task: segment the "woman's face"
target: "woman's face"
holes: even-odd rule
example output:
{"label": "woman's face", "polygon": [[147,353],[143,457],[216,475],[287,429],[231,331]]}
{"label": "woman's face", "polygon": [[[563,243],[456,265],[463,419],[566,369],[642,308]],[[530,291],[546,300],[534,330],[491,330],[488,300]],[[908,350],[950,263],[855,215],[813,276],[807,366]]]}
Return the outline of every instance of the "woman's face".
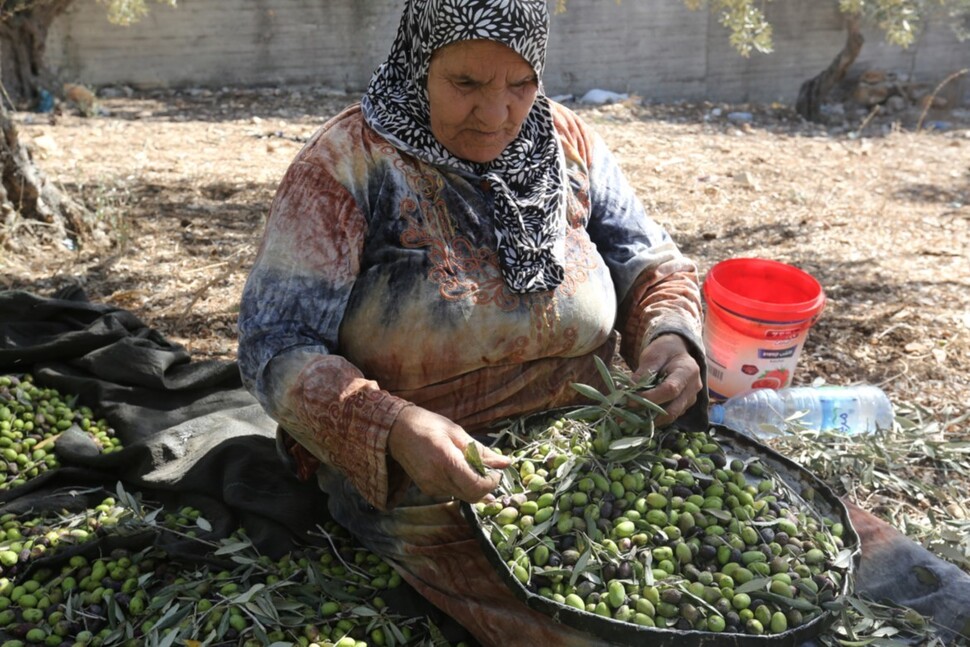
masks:
{"label": "woman's face", "polygon": [[496,159],[516,137],[538,94],[538,79],[530,64],[513,50],[498,42],[486,40],[471,40],[453,43],[435,51],[430,62],[427,85],[432,133],[447,150],[457,157],[471,162],[486,163]]}

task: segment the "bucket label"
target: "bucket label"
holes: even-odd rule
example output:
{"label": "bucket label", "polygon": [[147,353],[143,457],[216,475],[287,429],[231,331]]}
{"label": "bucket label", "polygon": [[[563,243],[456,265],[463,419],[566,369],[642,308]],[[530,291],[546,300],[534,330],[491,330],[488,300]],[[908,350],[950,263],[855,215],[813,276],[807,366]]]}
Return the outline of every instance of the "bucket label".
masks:
{"label": "bucket label", "polygon": [[703,332],[703,337],[709,366],[708,373],[708,390],[715,399],[725,399],[751,389],[762,388],[780,389],[789,386],[808,330],[804,328],[795,339],[787,338],[791,328],[786,326],[781,340],[768,334],[773,330],[748,330],[746,335],[716,316],[707,316]]}
{"label": "bucket label", "polygon": [[798,350],[798,346],[794,346],[786,349],[777,350],[771,349],[758,349],[758,357],[764,359],[783,359],[793,357]]}
{"label": "bucket label", "polygon": [[766,330],[764,334],[765,338],[768,339],[778,341],[784,341],[796,339],[801,334],[801,330],[797,329],[789,329],[787,330]]}

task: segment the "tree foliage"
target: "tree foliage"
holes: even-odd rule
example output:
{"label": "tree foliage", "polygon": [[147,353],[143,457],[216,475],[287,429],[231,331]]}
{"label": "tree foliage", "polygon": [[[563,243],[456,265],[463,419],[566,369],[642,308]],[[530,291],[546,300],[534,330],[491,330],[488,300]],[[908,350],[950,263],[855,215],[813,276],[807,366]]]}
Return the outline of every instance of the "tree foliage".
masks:
{"label": "tree foliage", "polygon": [[728,30],[730,43],[741,55],[748,57],[753,50],[769,54],[773,49],[772,28],[760,6],[763,2],[759,0],[682,0],[692,10],[699,10],[704,4],[708,4],[711,11],[717,13],[720,24]]}
{"label": "tree foliage", "polygon": [[[114,24],[126,26],[133,24],[143,18],[149,11],[148,3],[144,0],[97,0],[98,4],[105,5],[107,12],[108,20]],[[177,4],[177,0],[156,0],[156,2],[162,3],[175,7]]]}
{"label": "tree foliage", "polygon": [[[886,40],[895,45],[905,48],[914,44],[929,17],[935,14],[943,16],[960,40],[970,38],[970,0],[833,0],[843,14],[862,19],[866,22],[877,26],[885,35]],[[689,9],[698,10],[705,6],[718,16],[718,21],[728,30],[730,43],[742,56],[748,56],[754,51],[769,53],[773,50],[773,38],[771,26],[767,19],[762,7],[773,0],[681,0]],[[567,9],[568,0],[556,0],[556,12],[563,12]],[[818,0],[791,0],[799,2]]]}
{"label": "tree foliage", "polygon": [[[120,25],[131,25],[147,15],[149,9],[146,0],[96,0],[99,5],[105,6],[108,18],[112,23]],[[24,14],[49,4],[49,0],[0,0],[0,23],[6,22],[20,14]],[[156,2],[167,4],[174,7],[178,0],[156,0]]]}
{"label": "tree foliage", "polygon": [[951,27],[961,40],[970,37],[970,0],[839,0],[839,8],[844,13],[860,16],[878,26],[884,33],[887,41],[904,48],[911,46],[916,40],[928,17],[935,13],[945,16]]}

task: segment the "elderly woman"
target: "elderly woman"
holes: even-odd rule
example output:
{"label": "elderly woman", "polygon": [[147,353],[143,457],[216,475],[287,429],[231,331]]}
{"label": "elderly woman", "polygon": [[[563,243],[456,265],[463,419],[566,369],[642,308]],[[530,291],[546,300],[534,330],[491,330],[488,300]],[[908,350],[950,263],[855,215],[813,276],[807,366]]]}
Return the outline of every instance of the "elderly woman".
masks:
{"label": "elderly woman", "polygon": [[[701,306],[695,267],[645,212],[605,145],[574,113],[543,96],[541,81],[549,25],[545,0],[408,0],[390,56],[376,72],[362,101],[328,122],[301,151],[280,185],[241,306],[239,359],[245,383],[280,426],[280,439],[301,478],[315,477],[328,494],[333,517],[397,567],[410,584],[488,644],[568,644],[570,633],[517,602],[481,554],[459,512],[459,500],[476,501],[497,486],[497,471],[483,477],[466,463],[462,450],[494,421],[577,402],[573,381],[595,382],[595,357],[610,361],[618,349],[637,374],[660,373],[663,382],[644,394],[685,427],[706,426],[706,390],[702,389]],[[484,462],[495,469],[507,466],[507,458],[483,449]]]}
{"label": "elderly woman", "polygon": [[[667,410],[660,422],[698,430],[707,426],[707,400],[700,338],[701,304],[694,266],[644,210],[605,145],[579,117],[541,94],[548,23],[546,0],[407,0],[392,52],[376,72],[362,101],[328,122],[298,155],[280,185],[241,306],[239,361],[245,383],[279,424],[280,449],[301,479],[315,478],[328,495],[331,515],[370,548],[391,562],[408,582],[487,645],[595,645],[597,640],[556,623],[519,602],[491,568],[459,511],[459,501],[476,501],[497,486],[497,473],[482,476],[464,461],[464,448],[496,421],[578,402],[572,382],[597,383],[594,357],[611,361],[617,349],[637,375],[659,374],[663,381],[643,394]],[[955,631],[970,635],[970,579],[864,511],[849,506],[864,546],[857,585],[875,596],[914,604]],[[505,468],[507,458],[482,448],[486,465]]]}

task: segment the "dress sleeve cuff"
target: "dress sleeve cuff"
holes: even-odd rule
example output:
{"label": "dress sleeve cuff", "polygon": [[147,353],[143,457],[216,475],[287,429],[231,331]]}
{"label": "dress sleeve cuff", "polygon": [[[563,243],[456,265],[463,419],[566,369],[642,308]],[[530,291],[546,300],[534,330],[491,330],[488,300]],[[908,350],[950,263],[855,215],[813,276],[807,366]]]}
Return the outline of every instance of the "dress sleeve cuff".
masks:
{"label": "dress sleeve cuff", "polygon": [[621,355],[631,368],[636,369],[643,349],[659,336],[666,334],[676,334],[683,338],[691,355],[698,364],[703,384],[695,402],[675,423],[687,431],[703,431],[709,427],[709,396],[707,384],[707,362],[702,337],[699,295],[690,282],[681,281],[679,287],[668,291],[667,298],[662,307],[649,303],[649,284],[641,283],[631,294],[623,308],[625,325],[621,329]]}
{"label": "dress sleeve cuff", "polygon": [[689,322],[677,323],[681,317],[673,316],[668,320],[657,321],[648,334],[643,337],[641,349],[658,337],[665,334],[678,334],[685,342],[689,353],[698,365],[702,382],[702,386],[693,405],[676,420],[676,425],[680,428],[687,431],[705,431],[710,427],[709,416],[710,399],[708,388],[706,355],[702,339]]}
{"label": "dress sleeve cuff", "polygon": [[317,459],[337,469],[348,478],[364,499],[378,509],[387,509],[407,485],[400,469],[388,456],[387,443],[390,430],[400,411],[411,403],[380,389],[375,382],[361,377],[347,381],[336,400],[332,398],[333,384],[329,380],[332,376],[328,370],[317,371],[312,363],[302,373],[297,381],[299,393],[292,400],[300,404],[296,409],[298,424],[287,426],[287,431]]}

